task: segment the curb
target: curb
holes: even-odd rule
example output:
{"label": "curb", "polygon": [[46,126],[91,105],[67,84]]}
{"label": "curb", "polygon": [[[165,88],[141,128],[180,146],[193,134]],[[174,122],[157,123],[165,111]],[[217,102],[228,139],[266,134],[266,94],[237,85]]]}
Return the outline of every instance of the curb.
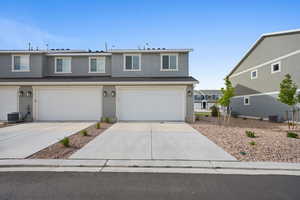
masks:
{"label": "curb", "polygon": [[256,174],[294,175],[300,176],[300,163],[288,163],[266,162],[251,162],[229,161],[207,161],[185,160],[84,160],[70,159],[66,160],[52,159],[2,159],[0,162],[0,172],[17,171],[53,171],[60,172],[58,171],[87,172],[127,172],[172,173],[197,173],[220,174],[249,174],[247,175]]}

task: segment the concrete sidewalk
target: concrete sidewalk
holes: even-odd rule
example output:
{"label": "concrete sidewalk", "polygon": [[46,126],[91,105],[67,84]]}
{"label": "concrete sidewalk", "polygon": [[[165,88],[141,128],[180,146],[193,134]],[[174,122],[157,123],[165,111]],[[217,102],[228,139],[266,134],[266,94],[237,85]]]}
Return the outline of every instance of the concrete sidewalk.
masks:
{"label": "concrete sidewalk", "polygon": [[242,174],[255,175],[262,174],[291,175],[295,175],[300,176],[300,163],[287,163],[265,162],[250,162],[228,161],[189,161],[167,160],[77,160],[41,159],[11,159],[9,160],[0,160],[0,172],[11,171],[63,171],[86,172],[138,172],[161,173],[195,173],[218,174]]}
{"label": "concrete sidewalk", "polygon": [[125,122],[115,124],[81,149],[73,154],[70,158],[75,159],[157,159],[188,160],[236,160],[236,159],[189,125],[185,123],[176,122],[172,123],[123,123]]}

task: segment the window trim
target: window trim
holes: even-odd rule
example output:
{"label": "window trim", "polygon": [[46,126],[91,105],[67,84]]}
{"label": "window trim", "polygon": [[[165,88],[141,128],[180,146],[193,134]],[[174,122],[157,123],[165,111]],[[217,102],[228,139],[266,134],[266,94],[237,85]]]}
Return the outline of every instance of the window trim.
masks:
{"label": "window trim", "polygon": [[[101,74],[106,73],[106,58],[103,56],[90,56],[88,60],[90,61],[88,61],[89,63],[89,72],[87,73],[96,73]],[[104,61],[104,72],[95,71],[97,72],[95,72],[91,71],[91,59],[103,59]]]}
{"label": "window trim", "polygon": [[[252,71],[251,72],[251,80],[259,78],[258,77],[258,70],[257,69]],[[256,76],[254,78],[253,76],[253,72],[256,72]]]}
{"label": "window trim", "polygon": [[[161,66],[160,71],[178,71],[178,53],[174,53],[170,54],[161,54],[160,56],[161,62]],[[171,68],[167,69],[163,69],[163,56],[169,56],[169,65],[170,63],[170,56],[176,56],[176,69],[169,69]]]}
{"label": "window trim", "polygon": [[[12,67],[12,72],[30,72],[30,54],[13,54],[12,57],[12,64],[11,69]],[[14,57],[16,57],[17,56],[24,56],[28,57],[29,63],[29,67],[28,65],[29,69],[27,70],[16,70],[14,67]]]}
{"label": "window trim", "polygon": [[[281,72],[281,63],[279,60],[278,62],[272,63],[271,66],[271,72],[272,74]],[[274,71],[273,66],[278,64],[279,66],[279,70],[278,71]]]}
{"label": "window trim", "polygon": [[[133,71],[141,71],[141,54],[123,54],[123,71],[130,71],[128,72]],[[138,56],[139,58],[139,69],[126,69],[126,56]],[[133,62],[132,63],[133,65]]]}
{"label": "window trim", "polygon": [[[244,96],[244,100],[243,98],[244,102],[245,107],[246,106],[250,105],[250,96]],[[245,102],[246,99],[248,99],[248,103]]]}
{"label": "window trim", "polygon": [[[55,57],[55,65],[54,69],[55,67],[54,73],[57,74],[65,74],[72,73],[72,57]],[[70,59],[70,70],[67,72],[58,72],[57,69],[57,59]]]}

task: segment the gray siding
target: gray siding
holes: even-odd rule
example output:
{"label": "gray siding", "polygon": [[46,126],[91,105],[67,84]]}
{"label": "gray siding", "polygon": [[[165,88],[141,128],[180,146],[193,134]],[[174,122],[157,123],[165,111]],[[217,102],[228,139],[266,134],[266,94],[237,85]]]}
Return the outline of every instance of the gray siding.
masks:
{"label": "gray siding", "polygon": [[102,117],[116,118],[116,98],[111,95],[111,92],[116,90],[115,86],[103,86],[103,92],[105,91],[107,92],[107,96],[103,96],[103,113]]}
{"label": "gray siding", "polygon": [[30,72],[12,72],[12,55],[18,55],[16,54],[0,54],[0,78],[21,77],[42,77],[43,75],[43,66],[42,68],[43,63],[44,55],[40,54],[30,54]]}
{"label": "gray siding", "polygon": [[105,67],[105,73],[89,73],[89,57],[87,56],[73,56],[71,62],[71,69],[72,73],[67,73],[63,74],[61,73],[57,74],[53,72],[55,72],[55,57],[49,56],[47,60],[47,67],[46,74],[49,76],[107,76],[111,74],[111,57],[106,56]]}
{"label": "gray siding", "polygon": [[193,94],[193,90],[194,92],[193,87],[193,85],[189,85],[187,86],[186,97],[186,121],[189,122],[194,122],[194,95],[189,96],[187,95],[187,91],[191,90]]}
{"label": "gray siding", "polygon": [[33,102],[33,98],[31,95],[30,97],[26,96],[27,92],[29,91],[33,92],[32,87],[30,86],[21,86],[19,89],[19,90],[24,92],[24,96],[20,97],[19,98],[19,111],[22,115],[22,117],[25,117],[26,115],[26,121],[32,121]]}
{"label": "gray siding", "polygon": [[138,77],[144,76],[149,77],[157,77],[178,76],[188,76],[189,72],[188,53],[178,53],[178,71],[162,71],[160,70],[161,66],[161,58],[160,53],[142,53],[141,56],[141,71],[124,71],[124,61],[123,54],[119,54],[115,53],[112,56],[112,76],[115,77],[133,77],[137,76]]}
{"label": "gray siding", "polygon": [[272,60],[279,57],[295,51],[300,49],[300,33],[295,33],[297,34],[291,34],[275,36],[267,37],[262,40],[258,45],[248,56],[239,66],[234,73],[240,72],[252,67],[254,67],[265,62]]}
{"label": "gray siding", "polygon": [[275,115],[279,116],[281,120],[286,120],[286,111],[291,109],[290,107],[277,101],[277,95],[260,95],[258,96],[251,96],[250,99],[250,105],[244,105],[244,98],[242,97],[236,97],[231,100],[231,103],[232,111],[240,115],[257,117],[262,118],[267,118],[271,115]]}
{"label": "gray siding", "polygon": [[261,93],[279,91],[279,87],[280,83],[283,79],[286,74],[290,74],[300,89],[300,53],[295,55],[281,60],[281,72],[276,73],[272,74],[271,71],[271,64],[262,67],[257,69],[258,71],[258,75],[257,79],[251,80],[251,71],[229,78],[232,82],[233,86],[235,86],[236,90],[236,95],[248,95],[250,94]]}

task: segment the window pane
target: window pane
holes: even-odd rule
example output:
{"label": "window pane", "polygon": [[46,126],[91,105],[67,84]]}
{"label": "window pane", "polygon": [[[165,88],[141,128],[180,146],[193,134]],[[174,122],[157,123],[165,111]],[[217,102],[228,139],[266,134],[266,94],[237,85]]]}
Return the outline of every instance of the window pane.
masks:
{"label": "window pane", "polygon": [[20,56],[20,70],[27,71],[29,70],[29,56]]}
{"label": "window pane", "polygon": [[97,59],[97,72],[104,73],[105,73],[105,58],[101,58]]}
{"label": "window pane", "polygon": [[66,58],[65,60],[64,58],[62,63],[63,65],[63,72],[70,72],[70,70],[71,60]]}
{"label": "window pane", "polygon": [[57,59],[56,62],[56,71],[59,72],[63,72],[63,60],[61,59]]}
{"label": "window pane", "polygon": [[176,63],[176,56],[170,56],[170,69],[176,69],[177,68]]}
{"label": "window pane", "polygon": [[162,64],[163,65],[162,68],[165,69],[169,69],[169,56],[163,56],[162,59],[163,59]]}
{"label": "window pane", "polygon": [[125,68],[128,69],[132,69],[132,56],[126,56],[125,60],[126,64],[125,62]]}
{"label": "window pane", "polygon": [[20,70],[21,69],[21,65],[20,56],[14,56],[14,70]]}
{"label": "window pane", "polygon": [[133,67],[131,68],[135,69],[139,69],[139,56],[132,56],[132,61]]}
{"label": "window pane", "polygon": [[89,70],[92,72],[97,72],[97,59],[90,59],[90,63],[91,61],[90,65],[91,69]]}
{"label": "window pane", "polygon": [[279,64],[275,64],[274,66],[273,64],[273,71],[278,71],[279,69]]}

